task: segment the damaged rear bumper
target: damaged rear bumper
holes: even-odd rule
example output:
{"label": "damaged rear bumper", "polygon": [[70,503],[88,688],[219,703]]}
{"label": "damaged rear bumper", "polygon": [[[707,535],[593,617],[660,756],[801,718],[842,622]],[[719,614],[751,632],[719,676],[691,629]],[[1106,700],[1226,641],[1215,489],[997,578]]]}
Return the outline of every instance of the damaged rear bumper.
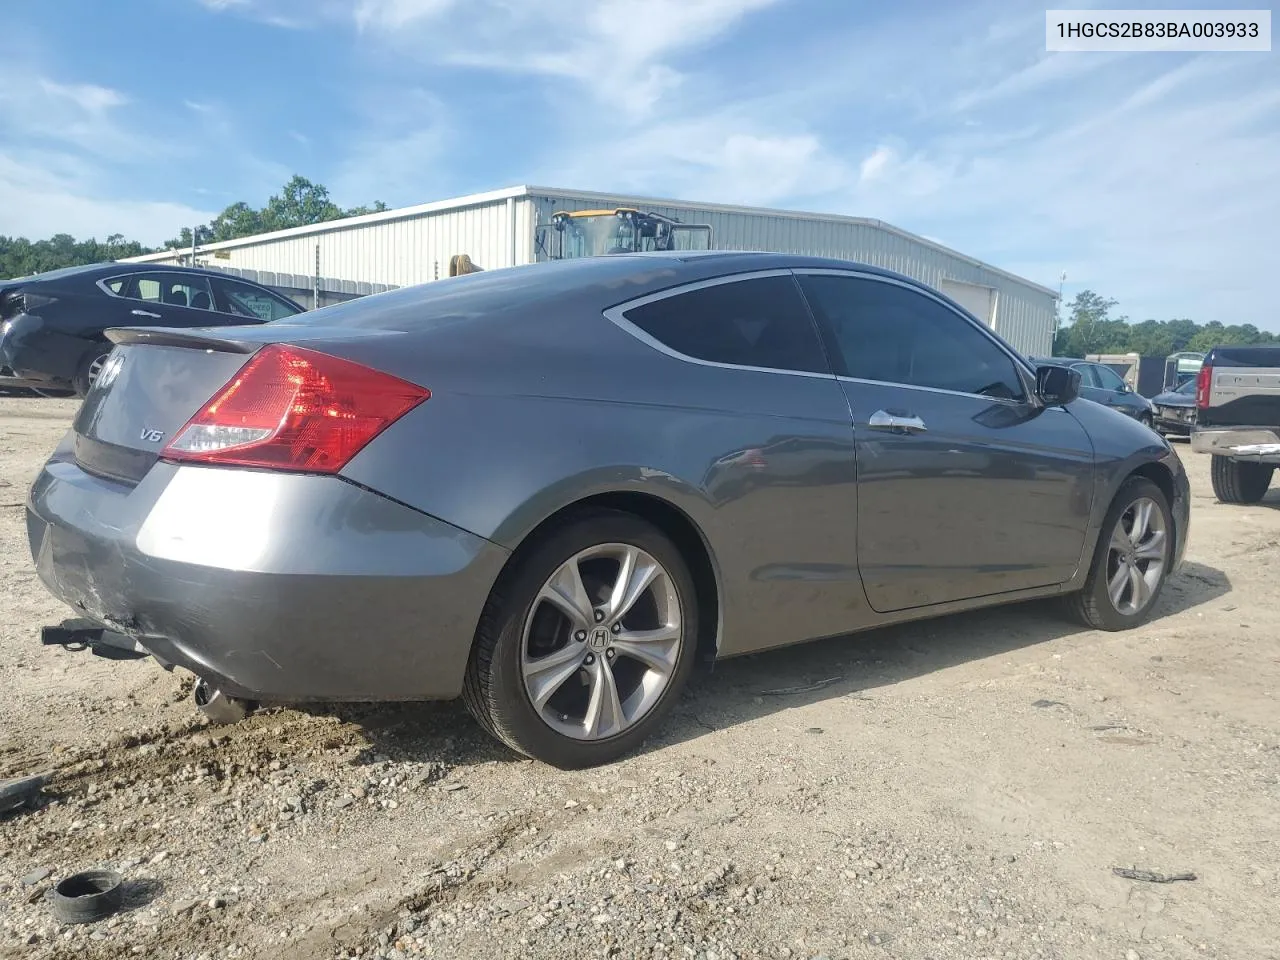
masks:
{"label": "damaged rear bumper", "polygon": [[230,694],[262,701],[444,699],[458,696],[480,610],[508,554],[501,547],[338,478],[155,464],[136,487],[88,474],[69,458],[64,446],[46,466],[33,487],[27,506],[28,538],[38,574],[50,591],[89,619],[133,640],[164,664],[182,666]]}

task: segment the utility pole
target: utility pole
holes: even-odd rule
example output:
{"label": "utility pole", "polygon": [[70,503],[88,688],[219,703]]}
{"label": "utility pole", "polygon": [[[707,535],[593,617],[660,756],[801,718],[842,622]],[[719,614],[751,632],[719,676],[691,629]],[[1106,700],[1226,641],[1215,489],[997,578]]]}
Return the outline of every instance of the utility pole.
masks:
{"label": "utility pole", "polygon": [[197,227],[193,226],[191,229],[192,243],[190,258],[190,266],[194,268],[197,264],[196,262],[197,240]]}
{"label": "utility pole", "polygon": [[[1060,275],[1059,294],[1056,305],[1053,329],[1053,339],[1055,343],[1061,322],[1062,310],[1063,289],[1067,275],[1064,270]],[[1051,356],[1053,351],[1051,347]]]}

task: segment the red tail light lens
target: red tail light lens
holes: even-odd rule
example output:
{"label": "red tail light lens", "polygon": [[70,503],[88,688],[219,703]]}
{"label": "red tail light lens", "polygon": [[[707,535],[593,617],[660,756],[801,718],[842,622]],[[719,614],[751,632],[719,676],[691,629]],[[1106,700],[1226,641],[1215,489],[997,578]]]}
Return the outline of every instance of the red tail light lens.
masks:
{"label": "red tail light lens", "polygon": [[224,388],[189,420],[162,452],[164,460],[245,466],[314,473],[337,473],[378,434],[431,395],[429,390],[355,363],[303,348],[274,344],[261,348]]}
{"label": "red tail light lens", "polygon": [[1203,364],[1200,369],[1197,376],[1196,405],[1198,409],[1205,409],[1209,407],[1212,379],[1212,366],[1208,364]]}

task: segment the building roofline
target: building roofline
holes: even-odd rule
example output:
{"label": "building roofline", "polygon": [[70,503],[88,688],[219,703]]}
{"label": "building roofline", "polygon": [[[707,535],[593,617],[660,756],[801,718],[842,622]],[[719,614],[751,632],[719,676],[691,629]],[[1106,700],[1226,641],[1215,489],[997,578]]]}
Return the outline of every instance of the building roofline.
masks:
{"label": "building roofline", "polygon": [[[682,200],[627,194],[525,185],[509,187],[358,216],[333,220],[198,246],[197,253],[222,250],[266,242],[334,232],[350,228],[389,222],[529,196],[646,205],[671,206],[710,213],[761,215],[789,219],[866,226],[893,234],[999,276],[1034,289],[1056,300],[1060,298],[1057,291],[878,219],[856,217],[847,215]],[[121,262],[152,262],[171,258],[184,252],[184,248],[170,248],[156,253],[127,258]]]}
{"label": "building roofline", "polygon": [[[389,210],[327,221],[222,241],[198,245],[197,253],[227,249],[260,243],[344,230],[349,228],[412,218],[423,215],[465,208],[528,195],[529,187],[517,186]],[[169,248],[155,253],[126,258],[120,262],[152,262],[189,252],[189,248]]]}
{"label": "building roofline", "polygon": [[528,195],[558,199],[577,199],[595,201],[624,201],[631,203],[671,206],[711,213],[763,215],[780,218],[866,226],[888,232],[1035,289],[1057,300],[1060,294],[1055,290],[878,219],[857,217],[846,215],[763,207],[680,200],[620,193],[616,194],[551,187],[529,186],[524,188]]}

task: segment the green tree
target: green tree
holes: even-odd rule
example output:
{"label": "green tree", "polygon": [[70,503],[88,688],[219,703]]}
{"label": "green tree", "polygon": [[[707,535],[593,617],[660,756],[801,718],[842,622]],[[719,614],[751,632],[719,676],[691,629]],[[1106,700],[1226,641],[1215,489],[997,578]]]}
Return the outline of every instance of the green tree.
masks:
{"label": "green tree", "polygon": [[[283,187],[279,193],[271,196],[263,208],[257,209],[242,201],[230,205],[209,223],[195,227],[195,237],[197,245],[234,239],[246,236],[387,210],[387,205],[380,200],[371,205],[343,209],[332,201],[327,187],[295,174]],[[165,244],[170,248],[190,248],[192,244],[192,228],[183,228],[179,236]]]}
{"label": "green tree", "polygon": [[66,267],[109,261],[150,252],[148,248],[135,241],[126,241],[121,234],[111,234],[104,243],[93,239],[78,241],[68,234],[58,234],[48,239],[34,241],[21,237],[0,236],[0,278],[14,278]]}
{"label": "green tree", "polygon": [[1082,357],[1090,354],[1135,353],[1145,356],[1165,356],[1181,350],[1204,352],[1219,344],[1280,343],[1276,334],[1260,330],[1252,324],[1226,325],[1217,320],[1201,325],[1185,317],[1162,322],[1150,319],[1131,324],[1125,316],[1112,318],[1110,314],[1118,301],[1105,298],[1090,290],[1084,290],[1068,305],[1068,322],[1059,329],[1054,342],[1055,356]]}

